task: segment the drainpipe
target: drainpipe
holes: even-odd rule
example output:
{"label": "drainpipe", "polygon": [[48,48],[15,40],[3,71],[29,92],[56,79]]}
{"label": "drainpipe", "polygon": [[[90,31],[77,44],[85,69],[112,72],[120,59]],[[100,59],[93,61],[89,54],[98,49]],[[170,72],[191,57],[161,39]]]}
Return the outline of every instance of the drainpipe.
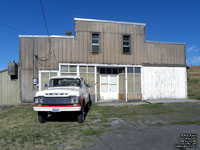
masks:
{"label": "drainpipe", "polygon": [[34,39],[32,36],[33,46],[33,83],[34,97],[37,90],[38,90],[37,87],[38,83],[37,78],[37,60],[38,56],[36,54],[35,56],[34,47]]}
{"label": "drainpipe", "polygon": [[36,69],[37,65],[36,67],[37,59],[37,57],[39,56],[35,55],[32,57],[34,58],[33,61],[33,82],[34,90],[34,94],[37,90],[37,82],[38,84],[37,79],[37,67]]}
{"label": "drainpipe", "polygon": [[127,98],[128,100],[127,95],[127,89],[128,91],[127,86],[127,65],[125,68],[125,99],[127,103]]}
{"label": "drainpipe", "polygon": [[95,102],[97,102],[97,66],[95,64]]}

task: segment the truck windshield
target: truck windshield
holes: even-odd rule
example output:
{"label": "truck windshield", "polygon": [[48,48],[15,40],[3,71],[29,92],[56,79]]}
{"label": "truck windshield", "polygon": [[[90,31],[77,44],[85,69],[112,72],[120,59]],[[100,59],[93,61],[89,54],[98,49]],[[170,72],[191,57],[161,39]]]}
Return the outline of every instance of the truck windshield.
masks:
{"label": "truck windshield", "polygon": [[59,78],[55,79],[51,79],[50,82],[49,86],[52,87],[61,87],[66,86],[64,87],[73,86],[80,87],[80,79],[70,78]]}

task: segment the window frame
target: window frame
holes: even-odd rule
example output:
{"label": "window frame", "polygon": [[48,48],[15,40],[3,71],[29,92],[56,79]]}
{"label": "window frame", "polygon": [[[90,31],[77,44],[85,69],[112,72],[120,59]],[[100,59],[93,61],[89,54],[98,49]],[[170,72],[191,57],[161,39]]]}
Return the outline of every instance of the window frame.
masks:
{"label": "window frame", "polygon": [[[122,54],[131,54],[132,53],[131,48],[131,35],[129,34],[123,34],[122,37]],[[125,42],[129,42],[129,45],[128,46],[124,45],[124,36],[129,36],[129,41],[125,41]],[[124,47],[129,47],[129,52],[124,52]]]}
{"label": "window frame", "polygon": [[[101,36],[99,32],[92,32],[91,35],[91,53],[97,54],[100,53],[100,42],[101,44],[100,40],[100,36]],[[98,45],[97,43],[93,43],[93,36],[94,34],[98,34]],[[98,46],[99,49],[97,53],[97,51],[93,51],[93,45],[96,46]]]}

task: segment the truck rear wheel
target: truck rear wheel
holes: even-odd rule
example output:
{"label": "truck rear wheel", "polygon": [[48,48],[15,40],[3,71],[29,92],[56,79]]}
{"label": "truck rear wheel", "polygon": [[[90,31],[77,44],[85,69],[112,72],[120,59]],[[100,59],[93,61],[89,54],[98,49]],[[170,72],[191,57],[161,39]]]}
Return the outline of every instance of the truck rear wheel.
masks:
{"label": "truck rear wheel", "polygon": [[45,123],[47,119],[48,113],[46,112],[38,112],[38,119],[40,123]]}

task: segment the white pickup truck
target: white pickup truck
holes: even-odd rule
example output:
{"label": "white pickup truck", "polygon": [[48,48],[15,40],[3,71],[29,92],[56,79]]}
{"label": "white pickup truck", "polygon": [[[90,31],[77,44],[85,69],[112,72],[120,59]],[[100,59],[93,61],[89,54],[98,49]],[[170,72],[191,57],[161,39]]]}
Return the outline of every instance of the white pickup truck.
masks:
{"label": "white pickup truck", "polygon": [[68,76],[66,77],[62,76],[58,76],[56,77],[52,77],[49,82],[49,86],[48,89],[40,91],[37,92],[34,98],[35,107],[33,107],[34,111],[38,111],[38,118],[40,123],[42,123],[46,122],[48,115],[48,114],[52,113],[65,112],[72,112],[76,111],[78,114],[77,113],[77,118],[79,123],[83,122],[85,119],[85,109],[90,107],[92,103],[90,99],[90,95],[88,87],[89,85],[85,83],[83,79],[81,77],[73,76]]}

